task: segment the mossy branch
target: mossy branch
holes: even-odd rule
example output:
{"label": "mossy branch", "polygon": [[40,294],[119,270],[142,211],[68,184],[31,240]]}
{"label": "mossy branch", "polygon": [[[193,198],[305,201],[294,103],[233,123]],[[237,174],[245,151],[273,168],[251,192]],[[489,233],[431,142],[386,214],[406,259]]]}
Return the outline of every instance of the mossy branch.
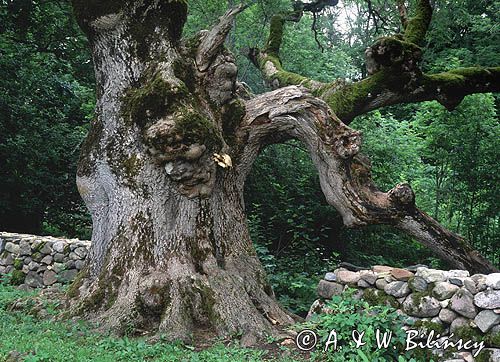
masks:
{"label": "mossy branch", "polygon": [[301,85],[309,89],[314,90],[323,85],[323,84],[293,72],[286,71],[282,65],[279,55],[284,33],[284,27],[286,19],[285,15],[274,15],[271,20],[269,37],[263,50],[255,49],[251,49],[249,53],[249,57],[256,67],[260,69],[263,75],[273,88],[277,88],[290,85]]}
{"label": "mossy branch", "polygon": [[466,95],[478,93],[500,92],[500,67],[472,67],[457,69],[435,74],[422,74],[415,79],[413,73],[398,72],[396,69],[388,68],[381,70],[373,75],[357,82],[349,83],[333,83],[320,89],[316,95],[324,99],[344,123],[350,123],[354,117],[382,107],[403,103],[412,103],[425,101],[436,100],[445,106],[449,111],[457,107]]}
{"label": "mossy branch", "polygon": [[404,36],[406,40],[420,46],[423,42],[431,21],[432,15],[433,10],[429,0],[417,0],[416,6],[415,15],[408,20],[405,31]]}

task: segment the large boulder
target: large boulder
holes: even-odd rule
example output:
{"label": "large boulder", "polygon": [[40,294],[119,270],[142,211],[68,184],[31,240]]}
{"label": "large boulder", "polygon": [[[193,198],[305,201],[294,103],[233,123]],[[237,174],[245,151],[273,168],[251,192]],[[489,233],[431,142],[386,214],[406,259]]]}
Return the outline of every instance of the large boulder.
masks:
{"label": "large boulder", "polygon": [[422,318],[427,317],[434,317],[438,315],[441,309],[441,307],[438,300],[431,296],[425,295],[420,295],[420,293],[411,293],[406,299],[403,304],[403,310],[409,315]]}
{"label": "large boulder", "polygon": [[474,296],[474,304],[478,307],[484,309],[495,309],[500,308],[500,290],[491,290],[491,289],[479,293]]}
{"label": "large boulder", "polygon": [[449,307],[454,311],[463,316],[469,318],[473,319],[477,314],[477,310],[474,304],[474,297],[466,288],[462,288],[457,291],[453,297],[451,298]]}

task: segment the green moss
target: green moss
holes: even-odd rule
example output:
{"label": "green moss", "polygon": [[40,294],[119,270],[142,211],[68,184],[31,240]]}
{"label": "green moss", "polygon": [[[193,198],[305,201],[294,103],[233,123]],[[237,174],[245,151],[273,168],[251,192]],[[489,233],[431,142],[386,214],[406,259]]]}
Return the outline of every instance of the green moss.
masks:
{"label": "green moss", "polygon": [[475,362],[488,362],[492,361],[492,354],[493,352],[489,350],[482,350],[477,356],[475,359]]}
{"label": "green moss", "polygon": [[396,299],[392,296],[388,295],[381,291],[372,288],[368,288],[364,290],[362,298],[372,306],[381,305],[388,305],[394,308],[398,308],[399,304]]}
{"label": "green moss", "polygon": [[143,127],[147,122],[163,116],[179,97],[186,95],[187,91],[184,87],[171,84],[163,79],[160,73],[156,73],[151,78],[147,77],[140,88],[131,88],[125,94],[122,101],[122,114],[126,121],[134,122]]}
{"label": "green moss", "polygon": [[276,15],[272,17],[270,25],[270,32],[268,40],[266,45],[264,49],[264,52],[278,56],[280,48],[283,37],[283,30],[285,22],[284,17],[280,15]]}
{"label": "green moss", "polygon": [[221,112],[223,132],[226,140],[230,143],[234,141],[235,131],[238,126],[239,126],[245,115],[246,111],[244,102],[239,98],[233,100],[228,104],[223,107]]}
{"label": "green moss", "polygon": [[494,334],[492,333],[487,334],[484,339],[485,339],[486,344],[491,347],[498,348],[500,348],[500,332],[498,332]]}
{"label": "green moss", "polygon": [[442,334],[445,330],[444,326],[442,324],[424,320],[417,320],[413,326],[414,328],[422,330],[425,334],[427,334],[432,330],[437,334]]}
{"label": "green moss", "polygon": [[99,151],[100,147],[99,142],[102,136],[103,132],[103,127],[102,123],[98,118],[94,118],[91,123],[90,130],[84,141],[80,150],[80,157],[78,162],[77,173],[78,176],[88,176],[92,174],[95,170],[95,166],[92,162],[91,156],[93,151]]}
{"label": "green moss", "polygon": [[124,160],[123,165],[124,172],[126,177],[130,179],[134,179],[138,174],[141,167],[143,163],[139,157],[135,154],[134,154]]}
{"label": "green moss", "polygon": [[36,253],[40,252],[41,249],[46,245],[47,241],[43,241],[41,242],[34,248],[34,252]]}
{"label": "green moss", "polygon": [[75,298],[79,296],[79,289],[82,285],[85,278],[87,274],[87,272],[86,267],[79,272],[70,286],[67,292],[67,296],[70,298]]}
{"label": "green moss", "polygon": [[476,341],[478,342],[483,340],[483,336],[481,332],[476,328],[473,328],[469,326],[461,326],[456,329],[454,333],[456,338],[459,339]]}
{"label": "green moss", "polygon": [[404,35],[407,41],[417,44],[421,44],[424,39],[431,20],[432,14],[432,8],[428,0],[418,0],[416,5],[415,16],[409,19],[407,25]]}
{"label": "green moss", "polygon": [[182,135],[182,143],[189,144],[197,143],[206,145],[208,149],[213,149],[222,145],[222,140],[218,131],[212,121],[200,113],[189,107],[181,108],[175,113],[176,121],[173,132]]}
{"label": "green moss", "polygon": [[277,71],[273,76],[273,79],[277,79],[281,85],[302,85],[308,88],[312,88],[312,84],[311,80],[298,74],[290,72],[284,70],[279,59],[276,55],[269,55],[269,54],[259,59],[259,65],[261,69],[264,69],[266,63],[270,62],[273,64]]}
{"label": "green moss", "polygon": [[21,259],[15,259],[13,265],[16,270],[21,270],[23,265],[23,260]]}
{"label": "green moss", "polygon": [[11,276],[10,283],[13,285],[20,285],[24,283],[25,278],[25,274],[20,270],[17,270],[17,269],[13,271]]}

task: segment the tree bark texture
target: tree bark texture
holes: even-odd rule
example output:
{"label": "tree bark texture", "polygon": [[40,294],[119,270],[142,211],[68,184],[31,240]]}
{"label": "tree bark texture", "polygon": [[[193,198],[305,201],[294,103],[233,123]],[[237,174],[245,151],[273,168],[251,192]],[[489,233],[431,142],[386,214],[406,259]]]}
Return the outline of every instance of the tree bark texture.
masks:
{"label": "tree bark texture", "polygon": [[73,311],[118,332],[134,330],[160,331],[170,338],[188,340],[197,329],[210,329],[222,336],[241,334],[250,340],[276,334],[295,320],[277,302],[250,240],[244,207],[243,186],[254,160],[266,145],[294,138],[305,144],[319,172],[322,189],[328,202],[338,209],[348,227],[384,222],[406,231],[457,267],[484,272],[495,269],[460,237],[448,231],[415,207],[413,193],[408,185],[399,185],[388,192],[381,192],[371,183],[369,161],[359,153],[362,135],[344,124],[326,103],[310,93],[316,90],[299,86],[290,86],[249,99],[236,80],[237,71],[233,57],[223,46],[235,16],[244,9],[240,6],[227,12],[213,29],[186,40],[180,39],[187,12],[185,1],[128,0],[124,2],[72,0],[76,15],[91,44],[96,76],[98,98],[95,118],[81,153],[77,177],[79,191],[91,213],[93,222],[92,244],[86,268],[72,286],[69,294]]}

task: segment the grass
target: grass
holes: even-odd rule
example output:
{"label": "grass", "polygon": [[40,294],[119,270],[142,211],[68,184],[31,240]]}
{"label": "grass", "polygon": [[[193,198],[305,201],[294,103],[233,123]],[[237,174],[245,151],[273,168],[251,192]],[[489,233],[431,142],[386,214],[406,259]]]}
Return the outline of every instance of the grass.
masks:
{"label": "grass", "polygon": [[[0,361],[8,361],[9,354],[13,351],[20,353],[23,361],[49,361],[53,362],[62,361],[96,361],[100,362],[137,361],[212,361],[216,362],[229,361],[257,361],[268,360],[284,362],[298,360],[291,357],[281,357],[275,360],[264,350],[241,348],[234,344],[227,346],[220,342],[205,350],[197,351],[192,347],[180,344],[161,342],[150,344],[143,338],[120,338],[115,336],[99,334],[91,330],[85,322],[76,322],[51,320],[50,316],[58,314],[57,303],[46,302],[44,308],[48,313],[48,318],[42,318],[32,315],[34,304],[29,299],[37,294],[19,291],[12,286],[0,283]],[[11,310],[10,305],[21,297],[25,302],[22,310]]]}

